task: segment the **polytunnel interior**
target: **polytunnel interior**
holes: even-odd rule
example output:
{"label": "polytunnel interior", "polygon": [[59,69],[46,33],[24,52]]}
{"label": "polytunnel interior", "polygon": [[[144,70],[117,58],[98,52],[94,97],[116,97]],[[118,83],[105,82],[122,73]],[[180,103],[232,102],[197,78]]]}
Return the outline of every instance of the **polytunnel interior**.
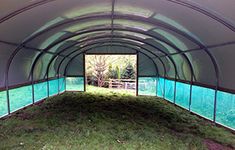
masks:
{"label": "polytunnel interior", "polygon": [[[0,10],[0,91],[0,116],[5,116],[24,107],[51,96],[68,91],[84,91],[85,67],[85,54],[137,54],[138,83],[144,81],[157,90],[149,94],[138,85],[138,95],[149,95],[161,97],[175,104],[212,121],[235,130],[235,72],[233,64],[235,63],[235,17],[234,12],[235,1],[231,0],[218,1],[188,0],[100,0],[93,1],[89,0],[22,0],[18,2],[11,0],[1,1]],[[23,97],[18,96],[23,92]],[[81,86],[72,86],[74,84]]]}

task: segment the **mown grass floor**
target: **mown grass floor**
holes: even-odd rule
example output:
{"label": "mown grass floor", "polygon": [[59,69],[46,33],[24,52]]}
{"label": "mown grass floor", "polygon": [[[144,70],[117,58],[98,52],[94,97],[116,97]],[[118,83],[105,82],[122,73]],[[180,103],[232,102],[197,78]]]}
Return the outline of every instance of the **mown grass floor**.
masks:
{"label": "mown grass floor", "polygon": [[231,149],[235,147],[235,135],[225,129],[216,127],[210,123],[199,118],[159,98],[153,97],[134,97],[134,96],[111,93],[112,94],[102,94],[98,93],[94,94],[88,92],[86,93],[66,93],[62,95],[51,98],[42,103],[18,112],[9,118],[4,120],[0,120],[0,149],[12,149],[16,150],[20,149],[27,150],[33,149],[38,150],[40,149],[45,150],[49,149],[56,150],[68,150],[72,149],[77,150],[82,149],[87,150],[102,149],[112,150],[119,149],[123,150],[127,149],[166,150],[170,149],[177,150],[182,150],[187,149],[192,150],[213,148]]}

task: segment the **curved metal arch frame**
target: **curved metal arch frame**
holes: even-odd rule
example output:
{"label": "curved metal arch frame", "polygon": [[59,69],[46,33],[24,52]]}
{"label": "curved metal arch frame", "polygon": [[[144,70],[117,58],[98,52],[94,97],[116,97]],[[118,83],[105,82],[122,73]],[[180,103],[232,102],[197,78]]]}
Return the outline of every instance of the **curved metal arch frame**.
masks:
{"label": "curved metal arch frame", "polygon": [[[156,77],[160,76],[159,75],[159,70],[156,63],[153,59],[154,58],[152,58],[140,50],[141,49],[136,48],[126,45],[117,44],[115,42],[111,43],[107,43],[92,47],[88,48],[84,50],[85,49],[78,49],[81,50],[80,52],[70,59],[66,66],[70,66],[68,65],[78,56],[82,54],[87,52],[88,51],[92,50],[93,48],[97,48],[107,46],[118,46],[122,47],[129,48],[136,51],[137,52],[142,54],[149,58],[152,62],[153,63],[156,70]],[[57,75],[63,62],[62,60],[59,64],[59,67],[57,69]],[[66,76],[66,70],[65,72],[66,68],[64,71],[64,76]],[[99,41],[98,43],[94,43],[96,44],[100,44]],[[130,54],[125,54],[127,55],[128,55]],[[126,53],[122,53],[124,54]],[[111,53],[110,55],[112,55]]]}
{"label": "curved metal arch frame", "polygon": [[[131,47],[124,45],[116,44],[112,42],[112,43],[101,45],[96,46],[96,48],[106,46],[118,46],[132,49],[136,51],[137,53],[138,51],[137,56],[138,57],[139,57],[139,54],[142,54],[152,61],[152,62],[154,65],[154,67],[156,71],[156,77],[159,78],[159,71],[155,61],[153,59],[143,52],[141,52],[141,50],[137,48]],[[82,54],[84,54],[88,51],[93,49],[94,48],[89,48],[85,50],[84,50],[78,54],[76,54],[76,56],[72,58],[71,59],[67,64],[64,71],[64,76],[68,76],[65,74],[67,74],[67,70],[70,65],[74,59],[78,56]],[[135,77],[137,78],[137,82],[136,80],[137,84],[136,94],[138,97],[138,82],[139,82],[138,80],[139,76]],[[137,75],[138,73],[138,67],[139,61],[138,63],[138,58],[137,59]],[[157,94],[157,88],[156,90],[156,96]],[[62,63],[61,61],[60,66]]]}
{"label": "curved metal arch frame", "polygon": [[[145,41],[142,40],[145,40],[140,38],[134,37],[129,37],[127,38],[127,36],[122,36],[112,35],[115,37],[119,37],[121,38],[128,39],[140,42],[145,44],[156,49],[164,54],[168,55],[168,54],[157,47],[156,46],[149,43]],[[48,48],[46,50],[50,49],[52,47],[58,43],[59,43],[67,39],[78,36],[79,35],[81,35],[81,33],[76,33],[76,34],[68,36],[68,37],[62,39],[57,42],[56,42],[52,45],[48,46]],[[176,77],[178,77],[177,70],[177,68],[174,61],[170,56],[165,56],[168,57],[174,66],[176,75]],[[40,56],[38,55],[39,57],[37,57],[33,63],[32,68],[34,69],[36,63]],[[82,42],[84,42],[89,41],[93,39],[97,39],[97,37],[93,37],[93,38],[83,40]],[[101,29],[103,30],[107,30],[107,28],[105,29]],[[88,31],[90,32],[93,30]],[[88,32],[86,31],[87,32],[82,32],[84,33]],[[97,31],[96,29],[95,31]],[[81,41],[80,42],[81,44]]]}
{"label": "curved metal arch frame", "polygon": [[[130,32],[132,32],[141,34],[152,37],[153,38],[162,42],[163,42],[174,49],[179,52],[179,51],[182,52],[180,49],[168,42],[164,40],[159,38],[159,37],[154,36],[148,33],[143,32],[139,31],[134,32],[134,31],[128,28],[124,29],[127,30]],[[194,73],[192,65],[190,61],[186,55],[184,54],[182,55],[181,55],[186,61],[190,69],[191,75],[190,83],[190,87],[192,87],[193,77],[194,79]],[[76,43],[72,44],[73,45],[66,47],[68,48],[73,47],[71,46],[76,45]],[[176,93],[176,89],[175,87],[174,93]],[[113,34],[111,37],[112,40],[113,36]],[[175,64],[175,68],[177,68],[176,66]],[[175,79],[176,80],[177,80],[176,76]],[[175,103],[175,99],[174,97],[174,101]],[[112,30],[113,32],[113,27]],[[172,60],[174,61],[173,58]],[[174,83],[176,84],[176,82]],[[174,86],[176,87],[176,85]]]}
{"label": "curved metal arch frame", "polygon": [[[161,62],[164,69],[165,70],[166,70],[165,68],[165,64],[163,62],[160,58],[160,57],[143,47],[144,46],[138,45],[135,43],[134,42],[130,43],[130,41],[117,41],[113,40],[113,43],[126,44],[129,46],[128,48],[134,48],[134,46],[137,47],[141,48],[150,53],[156,57]],[[94,43],[90,43],[90,44],[83,47],[81,47],[72,51],[68,54],[66,56],[68,57],[63,57],[63,58],[60,62],[57,69],[57,74],[59,73],[60,67],[64,60],[71,55],[79,51],[76,50],[81,50],[88,47],[98,44],[102,43],[100,42],[105,42],[105,39],[101,39],[101,40],[93,42]],[[48,76],[50,65],[51,67],[51,62],[55,60],[57,57],[58,56],[54,56],[54,60],[51,60],[47,67],[47,71],[46,73]],[[111,42],[107,43],[109,42],[105,43],[102,44],[111,44]],[[65,49],[63,52],[67,51],[69,49]],[[150,57],[151,56],[147,56],[149,57],[152,59],[154,59]],[[96,47],[92,47],[90,48],[94,48]],[[124,45],[122,46],[121,44],[122,48]],[[130,47],[131,45],[133,47]],[[163,72],[166,73],[166,72],[167,71]],[[126,45],[124,46],[127,47]],[[46,75],[45,76],[46,78]]]}
{"label": "curved metal arch frame", "polygon": [[[65,68],[64,72],[64,76],[66,76],[67,72],[67,70],[72,61],[78,56],[85,53],[86,52],[93,49],[94,48],[96,47],[91,47],[93,48],[89,48],[85,50],[84,50],[81,52],[80,52],[70,59]],[[150,59],[153,63],[157,72],[156,73],[160,72],[158,70],[158,68],[155,61],[149,56],[146,54],[142,52],[137,48],[130,47],[132,48],[130,49],[133,49],[137,51],[138,51],[138,56],[140,52],[141,53]],[[108,44],[111,46],[115,46],[116,45],[115,42],[111,41],[113,42]],[[60,70],[61,64],[64,62],[62,61],[61,61],[57,71],[57,75],[58,74],[58,70]],[[105,45],[103,45],[95,46],[97,47],[95,48],[100,47],[106,46],[107,42]],[[118,46],[130,48],[129,46],[119,45]],[[166,75],[166,71],[164,66],[163,65],[164,71],[164,76]],[[156,77],[159,78],[159,76],[160,75],[156,74]],[[138,94],[138,90],[137,88],[137,92]],[[156,89],[156,93],[157,95],[157,91]],[[163,97],[164,99],[164,94]],[[165,92],[165,89],[164,90]]]}
{"label": "curved metal arch frame", "polygon": [[[53,56],[53,57],[50,62],[50,64],[52,60],[53,61],[54,58],[55,60],[55,56],[56,57],[60,54],[64,52],[64,50],[69,49],[75,46],[81,42],[76,42],[74,43],[73,43],[70,45],[61,50],[57,53],[58,54]],[[102,35],[106,35],[108,34],[104,34]],[[65,57],[67,57],[66,55]],[[85,37],[85,39],[86,39],[86,38]]]}
{"label": "curved metal arch frame", "polygon": [[[175,69],[175,74],[177,77],[177,68],[174,62],[171,58],[172,57],[168,57],[172,63]],[[154,49],[158,49],[158,50],[163,52],[164,54],[168,54],[166,53],[161,50],[157,48],[153,45],[152,45],[148,43],[147,45],[152,46],[150,47],[154,47],[156,48]],[[36,60],[35,63],[32,65],[33,67],[32,66],[33,70],[36,63]],[[143,41],[139,39],[138,41],[143,43]],[[133,37],[132,40],[136,40],[137,39]],[[33,78],[31,78],[32,80],[31,80],[33,84],[33,82],[34,81]],[[123,36],[122,36],[122,38],[127,38]],[[31,77],[33,77],[33,75],[32,73]],[[73,34],[72,36],[74,36]],[[68,38],[68,37],[67,36],[67,38]],[[97,37],[96,36],[96,38],[97,38]],[[43,53],[42,52],[42,54],[43,54]],[[175,78],[176,80],[176,77]]]}
{"label": "curved metal arch frame", "polygon": [[[166,71],[165,67],[166,69],[164,62],[160,59],[162,58],[159,58],[159,56],[150,51],[144,47],[140,45],[138,45],[138,47],[139,47],[150,53],[156,57],[156,59],[157,57],[162,64],[164,69],[164,78],[166,78]],[[129,42],[125,41],[127,42],[122,41],[118,41],[120,42],[133,45],[133,46],[137,46],[137,45],[137,44],[133,42],[131,44],[129,40]],[[67,58],[65,57],[64,57],[59,66],[63,63],[62,62]],[[82,49],[87,47],[91,45],[90,43],[88,46],[87,44],[84,48],[83,46]],[[50,67],[48,64],[48,69]],[[75,52],[78,50],[73,51]],[[63,50],[66,51],[66,50],[67,49]],[[48,73],[47,76],[48,78]],[[68,54],[67,56],[69,56]]]}
{"label": "curved metal arch frame", "polygon": [[[193,96],[191,94],[192,94],[192,92],[190,92],[190,105],[189,106],[191,106],[191,97]],[[190,91],[192,91],[192,83],[190,84]],[[208,54],[212,60],[213,64],[214,64],[213,59],[211,58],[211,55]],[[175,69],[176,68],[176,65],[174,64]],[[189,107],[189,110],[191,110],[191,107]],[[211,53],[208,51],[208,53]],[[167,57],[171,59],[170,57]],[[218,86],[216,86],[216,89]],[[216,92],[218,91],[216,90]],[[204,51],[207,52],[207,51]],[[176,76],[175,79],[176,79]],[[173,61],[171,60],[171,61]],[[217,84],[217,85],[219,85]],[[216,97],[215,98],[216,99]],[[55,43],[56,44],[56,43]],[[216,70],[216,69],[215,69]],[[192,81],[191,82],[192,82]],[[216,102],[215,103],[216,103]],[[214,118],[215,118],[215,117]],[[215,120],[215,119],[214,120]]]}
{"label": "curved metal arch frame", "polygon": [[[73,51],[66,56],[68,56],[72,55],[78,51],[80,55],[82,53],[80,51],[83,51],[87,50],[87,49],[91,50],[98,47],[108,46],[112,46],[112,44],[113,42],[113,45],[127,48],[132,49],[144,54],[145,55],[149,58],[156,64],[156,62],[152,59],[155,59],[151,57],[143,52],[142,52],[140,48],[142,48],[141,46],[137,45],[133,44],[135,43],[130,43],[122,41],[116,41],[114,40],[111,44],[111,42],[107,43],[103,43],[103,41],[101,40],[95,42],[90,45],[88,45],[79,49],[76,49],[75,51]],[[59,70],[62,68],[60,68],[63,63],[65,59],[65,56],[59,63],[57,70],[57,74],[59,74]],[[159,61],[164,64],[162,64],[164,69],[164,75],[166,72],[165,65],[160,59]],[[159,70],[158,69],[156,70],[159,75]],[[148,52],[150,51],[148,51],[144,49],[143,49],[144,51]],[[155,57],[157,56],[155,55],[154,55]],[[72,59],[71,57],[70,60]],[[123,54],[125,54],[124,52]],[[111,53],[110,55],[112,55]],[[159,58],[158,56],[157,58]],[[98,44],[100,45],[97,45]],[[124,44],[126,45],[123,45]],[[93,46],[94,45],[96,46]],[[93,47],[90,47],[91,46]]]}
{"label": "curved metal arch frame", "polygon": [[[155,39],[165,43],[166,44],[174,49],[179,52],[179,51],[183,52],[181,50],[177,48],[173,45],[168,42],[165,42],[164,40],[154,36],[146,33],[138,30],[133,30],[129,30],[129,28],[125,29],[120,29],[122,28],[118,29],[120,28],[115,28],[115,29],[123,31],[135,32],[135,31],[137,32],[138,31],[139,34],[142,34],[148,36],[154,37]],[[193,80],[194,74],[193,68],[191,63],[189,59],[184,55],[182,55],[186,61],[190,69],[191,73],[191,81]],[[65,49],[70,48],[74,46],[80,42],[75,42],[77,43],[74,43],[70,45],[63,49]],[[60,54],[60,52],[57,53]],[[129,36],[131,35],[126,35]],[[63,51],[62,49],[61,51]],[[86,37],[85,38],[86,40]]]}
{"label": "curved metal arch frame", "polygon": [[[217,63],[216,60],[215,60],[213,55],[208,51],[206,47],[202,45],[202,49],[209,55],[210,59],[212,59],[212,62],[214,66],[218,64]],[[14,51],[11,56],[9,61],[7,62],[10,62],[6,64],[9,64],[7,66],[7,70],[6,68],[7,72],[8,72],[9,68],[8,67],[10,66],[11,62],[12,61],[14,57],[17,53],[18,52]],[[6,82],[6,88],[8,92],[8,74],[8,73],[6,73],[7,75],[6,79],[7,78],[6,80],[5,78]],[[219,81],[218,78],[220,77],[217,75],[217,79],[218,81],[216,82],[216,91],[217,93],[217,89],[219,85]],[[216,68],[218,69],[215,69],[216,74],[218,73],[219,75],[219,71],[218,67],[218,66],[214,68]],[[20,45],[22,44],[20,44],[19,47],[21,47]],[[200,41],[199,43],[201,44]],[[215,102],[216,104],[216,99]],[[18,48],[20,49],[22,48]],[[216,93],[215,95],[217,95]]]}
{"label": "curved metal arch frame", "polygon": [[[7,81],[6,84],[6,89],[8,89],[8,84],[7,86],[8,79],[8,71],[11,63],[14,57],[20,50],[24,45],[26,43],[30,41],[40,35],[53,29],[62,25],[76,21],[80,21],[88,19],[94,18],[98,19],[96,18],[100,15],[96,16],[98,15],[94,16],[86,16],[80,17],[76,19],[70,20],[66,22],[60,23],[54,26],[48,28],[40,32],[39,32],[31,37],[27,38],[29,39],[24,40],[24,42],[19,45],[12,54],[8,61],[6,69],[6,74],[5,78],[6,78],[5,80]],[[196,40],[184,33],[185,32],[180,31],[177,29],[164,25],[160,25],[163,26],[165,28],[169,29],[189,39],[195,43]],[[141,17],[131,15],[130,17],[130,15],[126,16],[123,15],[123,17],[129,17],[133,19],[134,17],[136,21],[137,20],[141,20],[145,22],[147,22],[149,23],[148,19]],[[100,16],[101,18],[106,17],[104,16]],[[154,22],[156,23],[156,19]],[[107,17],[107,14],[106,16]]]}
{"label": "curved metal arch frame", "polygon": [[[144,47],[140,45],[138,45],[135,43],[134,42],[132,43],[121,41],[117,41],[120,42],[122,44],[124,43],[130,45],[138,47],[150,53],[156,57],[160,61],[163,66],[164,72],[164,80],[166,77],[166,68],[164,63],[159,57],[159,56],[150,51]],[[57,76],[60,69],[60,67],[65,59],[67,58],[65,56],[61,61],[58,68],[57,72]],[[67,55],[68,56],[72,55],[74,53],[78,51],[76,50]],[[104,41],[100,41],[93,44],[97,44]],[[86,47],[82,47],[83,50],[85,48],[91,45],[87,45]],[[115,42],[118,43],[115,41],[112,42],[115,43]],[[94,48],[96,47],[91,47]]]}
{"label": "curved metal arch frame", "polygon": [[[21,44],[23,45],[34,38],[45,32],[49,31],[49,30],[64,24],[68,23],[69,22],[65,22],[63,23],[62,23],[58,25],[52,27],[44,30],[40,32],[37,34],[36,34],[28,39]],[[21,48],[20,46],[14,51],[16,52],[11,55],[13,55],[8,62],[9,62],[7,66],[10,66],[12,60],[17,53],[17,50],[18,52]],[[177,30],[176,28],[176,30],[170,29],[173,31],[178,33],[180,32],[181,34],[179,35],[182,35],[188,38],[187,34],[184,33]],[[141,17],[137,17],[139,18],[136,18],[136,20],[140,20],[142,18],[142,21],[149,22],[146,18]],[[77,19],[80,20],[86,19],[88,18],[86,17],[82,18]],[[91,17],[88,17],[89,20],[89,18],[93,18],[95,17],[94,16],[90,16]],[[77,21],[75,18],[73,21]],[[192,40],[192,37],[190,37],[190,40]],[[133,16],[131,18],[135,17],[137,16]],[[97,19],[97,16],[95,16],[96,19]],[[104,17],[103,15],[102,18]],[[125,17],[124,15],[123,17]],[[8,70],[7,68],[6,70]],[[165,28],[165,25],[164,26]],[[169,27],[168,28],[169,30]]]}
{"label": "curved metal arch frame", "polygon": [[[216,75],[216,79],[215,84],[216,82],[215,94],[215,98],[214,102],[215,104],[215,108],[214,106],[215,110],[213,111],[216,111],[217,96],[217,92],[219,85],[219,71],[217,62],[213,54],[211,54],[211,52],[205,47],[203,46],[205,45],[200,45],[205,48],[201,49],[207,54],[212,62],[213,65],[215,70]],[[216,112],[214,114],[213,120],[215,121],[215,116]],[[190,107],[191,105],[191,95],[190,96]],[[190,87],[190,90],[192,91],[192,87]],[[189,109],[191,110],[191,106]],[[190,94],[193,93],[191,92],[190,92]],[[110,29],[113,30],[113,29],[114,28]],[[200,42],[199,44],[201,44]],[[175,67],[176,69],[176,66]]]}
{"label": "curved metal arch frame", "polygon": [[[158,57],[158,59],[161,63],[163,67],[164,71],[164,78],[166,78],[166,68],[164,63],[160,58],[159,56],[150,51],[144,47],[138,44],[134,43],[133,41],[131,44],[129,40],[129,42],[125,41],[126,42],[122,41],[117,41],[123,44],[124,43],[134,46],[138,47],[150,53],[156,57],[157,59]],[[59,65],[58,69],[60,69],[60,67],[63,62],[67,57],[64,57],[61,61]],[[72,55],[73,53],[77,52],[77,49],[67,55],[68,56]],[[47,70],[47,75],[46,75],[48,78],[48,72],[49,70]],[[60,70],[57,70],[57,76],[59,71]],[[49,69],[50,66],[48,64],[48,69]],[[87,47],[91,45],[87,45],[86,47]],[[115,40],[113,43],[115,42],[117,43]],[[67,49],[63,50],[66,51],[66,50]],[[85,48],[85,47],[81,47],[84,48]],[[55,57],[57,57],[56,55]]]}

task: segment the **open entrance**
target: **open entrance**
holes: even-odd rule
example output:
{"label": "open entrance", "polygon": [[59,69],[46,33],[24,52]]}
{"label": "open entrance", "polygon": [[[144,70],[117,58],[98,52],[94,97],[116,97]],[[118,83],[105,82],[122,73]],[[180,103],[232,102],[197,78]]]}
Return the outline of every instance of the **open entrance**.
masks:
{"label": "open entrance", "polygon": [[131,95],[136,95],[137,93],[137,55],[133,54],[129,55],[123,54],[122,55],[118,54],[96,54],[98,55],[90,54],[86,54],[85,57],[85,75],[86,91],[89,91],[101,93],[119,93]]}

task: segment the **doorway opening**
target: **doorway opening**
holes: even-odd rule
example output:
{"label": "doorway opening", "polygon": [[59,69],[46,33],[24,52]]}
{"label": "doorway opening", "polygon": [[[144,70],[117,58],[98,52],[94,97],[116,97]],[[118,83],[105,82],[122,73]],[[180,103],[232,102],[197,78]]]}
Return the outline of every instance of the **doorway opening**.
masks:
{"label": "doorway opening", "polygon": [[118,93],[130,95],[136,95],[137,93],[137,55],[135,54],[124,54],[86,54],[85,57],[85,77],[86,91],[90,92],[101,93],[109,94],[110,93]]}

